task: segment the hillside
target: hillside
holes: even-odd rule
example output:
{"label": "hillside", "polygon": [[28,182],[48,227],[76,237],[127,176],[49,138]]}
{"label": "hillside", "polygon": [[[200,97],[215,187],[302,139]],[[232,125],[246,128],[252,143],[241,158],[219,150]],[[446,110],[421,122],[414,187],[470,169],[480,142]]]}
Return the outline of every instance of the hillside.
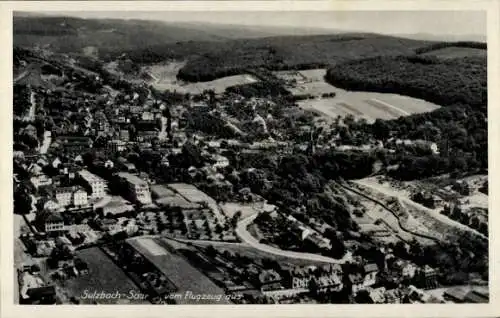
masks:
{"label": "hillside", "polygon": [[334,35],[290,36],[275,37],[251,40],[243,40],[226,42],[205,54],[198,56],[190,61],[179,72],[179,78],[188,81],[207,81],[223,76],[239,74],[243,72],[248,68],[265,67],[272,70],[301,69],[319,68],[356,59],[376,56],[412,54],[416,49],[427,46],[433,42],[420,41],[370,34],[347,34]]}
{"label": "hillside", "polygon": [[336,86],[349,90],[370,91],[376,92],[395,93],[423,99],[444,106],[458,104],[465,104],[486,111],[487,99],[487,73],[486,58],[471,56],[458,58],[442,59],[430,56],[416,56],[378,57],[355,61],[337,65],[329,69],[326,76],[327,80]]}
{"label": "hillside", "polygon": [[174,43],[184,41],[223,41],[228,39],[200,28],[192,29],[153,21],[131,20],[97,19],[84,19],[65,17],[14,17],[13,23],[14,41],[14,46],[27,47],[39,46],[47,48],[59,53],[82,52],[85,47],[95,47],[101,50],[123,50],[132,49],[167,43]]}

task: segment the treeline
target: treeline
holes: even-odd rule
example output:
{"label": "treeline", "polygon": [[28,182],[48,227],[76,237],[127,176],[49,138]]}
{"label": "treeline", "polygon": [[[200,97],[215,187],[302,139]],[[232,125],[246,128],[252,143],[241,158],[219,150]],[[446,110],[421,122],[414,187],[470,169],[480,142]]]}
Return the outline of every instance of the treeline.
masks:
{"label": "treeline", "polygon": [[279,83],[273,82],[256,82],[247,84],[237,85],[226,88],[227,93],[233,93],[238,94],[244,96],[248,98],[255,97],[278,96],[291,96],[290,92],[285,89]]}
{"label": "treeline", "polygon": [[327,71],[326,80],[336,86],[350,90],[379,92],[400,94],[422,99],[444,106],[459,104],[465,104],[486,111],[487,99],[487,72],[486,59],[474,57],[457,58],[444,60],[431,57],[413,56],[400,56],[398,57],[378,57],[355,61],[336,65]]}
{"label": "treeline", "polygon": [[456,47],[471,48],[487,50],[487,44],[483,42],[465,41],[459,41],[457,42],[445,42],[435,43],[430,45],[426,47],[418,48],[415,51],[416,54],[421,54],[441,49],[451,47]]}
{"label": "treeline", "polygon": [[370,57],[414,54],[415,49],[430,45],[430,41],[421,41],[376,35],[355,36],[343,35],[331,36],[316,36],[278,37],[248,40],[228,41],[208,50],[202,50],[195,56],[179,71],[178,78],[187,81],[209,81],[225,76],[241,74],[250,68],[264,67],[271,70],[294,70],[319,68],[334,64],[346,62],[361,57]]}

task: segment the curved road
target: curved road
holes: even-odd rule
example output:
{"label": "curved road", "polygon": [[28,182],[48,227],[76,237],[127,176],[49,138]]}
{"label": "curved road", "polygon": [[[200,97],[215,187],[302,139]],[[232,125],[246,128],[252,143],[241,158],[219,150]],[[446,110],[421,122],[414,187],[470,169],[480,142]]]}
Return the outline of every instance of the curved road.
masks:
{"label": "curved road", "polygon": [[316,254],[297,252],[293,251],[283,250],[264,244],[262,244],[247,231],[247,226],[251,224],[257,216],[259,214],[254,214],[238,222],[236,229],[236,234],[242,241],[246,243],[250,246],[254,248],[262,251],[268,253],[291,258],[307,260],[312,261],[332,263],[338,264],[342,264],[351,259],[352,255],[348,252],[342,259],[336,259]]}

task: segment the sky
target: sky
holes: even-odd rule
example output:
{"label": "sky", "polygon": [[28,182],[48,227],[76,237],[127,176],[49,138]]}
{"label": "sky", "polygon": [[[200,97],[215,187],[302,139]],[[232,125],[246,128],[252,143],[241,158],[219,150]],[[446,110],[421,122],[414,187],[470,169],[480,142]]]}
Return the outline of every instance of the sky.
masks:
{"label": "sky", "polygon": [[412,34],[423,33],[439,35],[467,35],[472,34],[486,36],[486,11],[480,11],[278,11],[256,11],[226,12],[166,11],[152,12],[130,11],[83,11],[78,12],[44,12],[44,14],[71,16],[86,18],[109,18],[155,20],[170,22],[187,22],[260,26],[319,28],[349,31],[365,31],[388,34]]}

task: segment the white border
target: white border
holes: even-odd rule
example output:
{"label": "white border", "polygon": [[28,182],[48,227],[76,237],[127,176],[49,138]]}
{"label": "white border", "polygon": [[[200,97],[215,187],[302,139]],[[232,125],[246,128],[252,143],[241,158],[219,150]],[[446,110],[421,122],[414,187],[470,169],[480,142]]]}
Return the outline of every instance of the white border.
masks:
{"label": "white border", "polygon": [[[310,316],[333,317],[487,317],[500,316],[500,309],[493,305],[499,301],[499,283],[498,268],[500,264],[496,254],[499,244],[496,238],[495,227],[500,221],[494,208],[500,205],[493,192],[498,188],[498,166],[495,159],[497,155],[500,137],[498,125],[499,113],[494,105],[500,100],[499,92],[500,84],[498,76],[500,68],[498,52],[500,28],[499,19],[499,1],[376,1],[172,1],[168,2],[118,1],[66,1],[40,1],[0,2],[0,30],[1,46],[0,65],[2,84],[0,88],[1,111],[0,122],[2,155],[0,161],[0,186],[4,200],[0,200],[1,252],[0,272],[1,292],[0,304],[2,317],[106,317],[110,316],[133,317],[143,316],[152,317],[222,317],[226,316],[239,317],[306,317]],[[227,305],[165,306],[131,305],[96,306],[89,305],[35,306],[25,306],[13,305],[13,259],[12,174],[12,14],[13,10],[22,11],[157,11],[163,10],[180,11],[352,11],[358,10],[372,11],[393,11],[420,10],[424,11],[481,10],[488,10],[488,68],[489,130],[490,212],[490,303],[478,305],[334,305]]]}

